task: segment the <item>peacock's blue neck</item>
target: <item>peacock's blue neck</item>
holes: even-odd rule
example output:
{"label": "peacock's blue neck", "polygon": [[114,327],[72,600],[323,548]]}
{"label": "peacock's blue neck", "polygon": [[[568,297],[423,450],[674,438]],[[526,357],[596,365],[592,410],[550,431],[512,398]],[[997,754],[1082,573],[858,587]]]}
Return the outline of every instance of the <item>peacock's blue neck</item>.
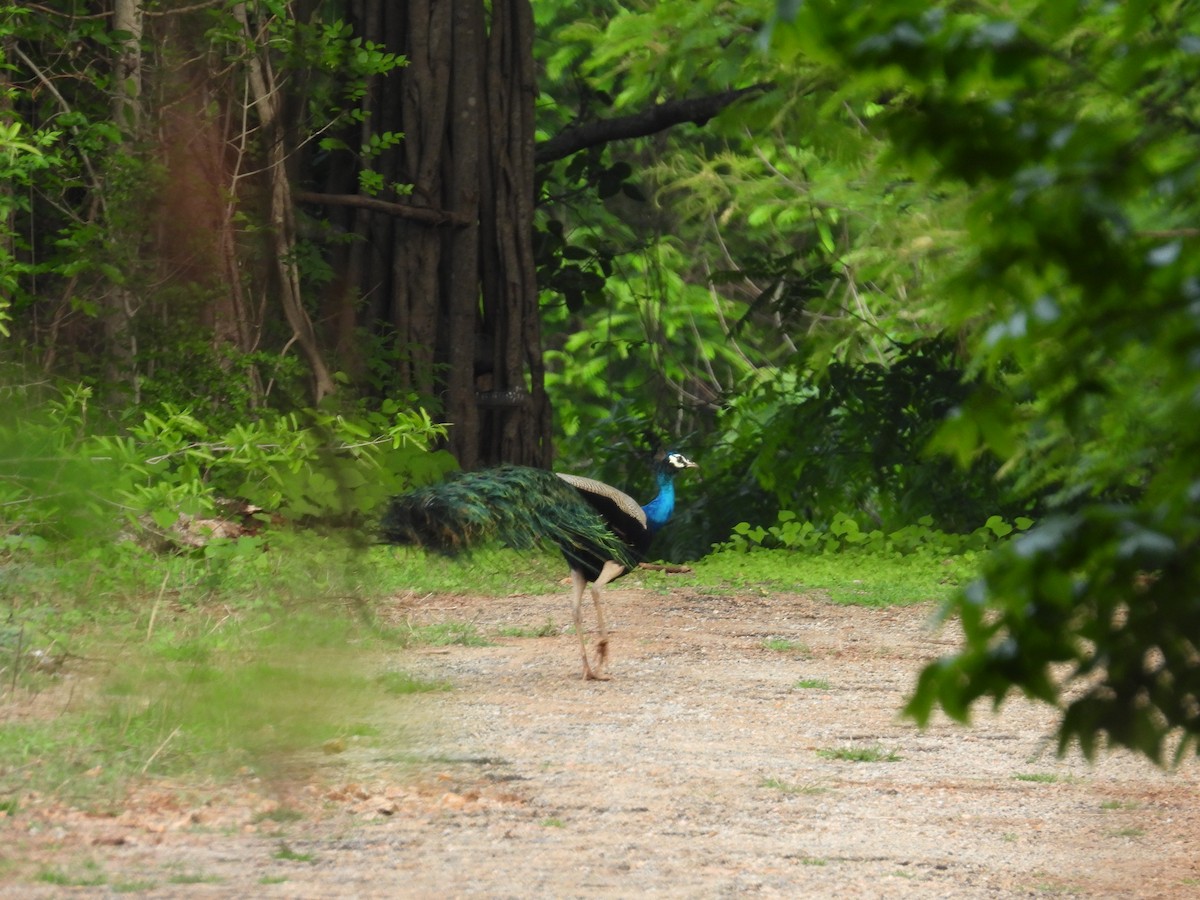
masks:
{"label": "peacock's blue neck", "polygon": [[642,507],[646,515],[648,527],[652,533],[665,525],[671,516],[675,505],[674,475],[660,470],[657,474],[658,493],[654,498]]}

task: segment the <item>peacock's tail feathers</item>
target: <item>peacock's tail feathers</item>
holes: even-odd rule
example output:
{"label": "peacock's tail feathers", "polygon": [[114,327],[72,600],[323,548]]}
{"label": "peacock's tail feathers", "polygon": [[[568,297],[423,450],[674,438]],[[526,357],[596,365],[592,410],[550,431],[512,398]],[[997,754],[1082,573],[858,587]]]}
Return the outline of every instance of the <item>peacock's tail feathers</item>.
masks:
{"label": "peacock's tail feathers", "polygon": [[570,484],[551,472],[528,467],[506,466],[456,475],[445,481],[391,498],[380,525],[384,539],[392,543],[413,544],[442,554],[457,554],[494,539],[514,549],[525,550],[538,545],[557,544],[570,556],[572,548],[600,548],[607,556],[627,565],[637,564],[629,549],[606,525],[604,521]]}

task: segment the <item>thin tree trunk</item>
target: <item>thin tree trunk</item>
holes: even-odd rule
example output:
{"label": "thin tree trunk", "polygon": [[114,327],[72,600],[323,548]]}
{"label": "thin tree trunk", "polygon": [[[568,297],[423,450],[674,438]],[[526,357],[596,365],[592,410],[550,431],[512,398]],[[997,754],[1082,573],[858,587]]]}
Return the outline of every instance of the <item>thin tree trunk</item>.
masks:
{"label": "thin tree trunk", "polygon": [[474,469],[480,461],[475,374],[475,360],[480,290],[479,251],[480,172],[485,102],[482,61],[486,35],[484,12],[480,3],[460,3],[455,8],[452,52],[455,63],[451,88],[450,171],[447,195],[451,211],[471,224],[451,230],[446,241],[448,251],[446,259],[448,327],[441,339],[447,361],[447,407],[455,412],[456,426],[451,433],[451,449],[464,469]]}
{"label": "thin tree trunk", "polygon": [[483,453],[491,459],[516,460],[536,465],[548,465],[552,458],[549,405],[545,396],[536,279],[532,247],[534,190],[534,108],[536,84],[533,62],[533,16],[529,0],[495,0],[492,9],[485,80],[488,87],[487,158],[481,213],[484,259],[482,285],[486,323],[492,335],[496,370],[494,385],[496,401],[489,406]]}
{"label": "thin tree trunk", "polygon": [[270,185],[269,218],[278,278],[279,298],[295,341],[307,359],[313,378],[314,401],[318,402],[335,391],[335,386],[319,346],[311,319],[303,306],[299,273],[295,259],[295,229],[293,200],[285,166],[286,157],[280,113],[281,101],[275,85],[267,54],[259,45],[259,37],[250,26],[244,2],[234,6],[234,14],[244,30],[250,50],[246,58],[246,74],[251,96],[264,132],[266,144],[266,172]]}
{"label": "thin tree trunk", "polygon": [[[0,242],[0,265],[9,265],[15,258],[15,199],[12,185],[6,180],[0,182]],[[11,122],[12,96],[9,91],[10,73],[7,67],[0,67],[0,123],[7,125]],[[9,334],[5,321],[8,317],[7,311],[14,298],[0,284],[0,338],[7,338]],[[13,56],[11,49],[14,39],[11,34],[6,34],[0,38],[0,58],[10,60]],[[55,319],[59,319],[59,314],[55,313]]]}
{"label": "thin tree trunk", "polygon": [[115,83],[113,92],[114,120],[127,134],[136,135],[140,130],[140,100],[142,93],[141,43],[143,32],[143,12],[140,0],[113,0],[113,12],[112,23],[113,31],[120,35],[116,41],[117,53],[114,68]]}
{"label": "thin tree trunk", "polygon": [[[141,42],[143,30],[143,11],[140,0],[114,0],[112,27],[119,35],[114,63],[113,119],[126,137],[127,145],[139,135],[141,124],[140,110],[142,87]],[[136,338],[132,324],[137,302],[131,290],[123,284],[113,284],[110,290],[103,320],[108,381],[115,386],[123,381],[128,383],[134,404],[140,401]],[[133,148],[126,146],[126,152],[130,153]]]}

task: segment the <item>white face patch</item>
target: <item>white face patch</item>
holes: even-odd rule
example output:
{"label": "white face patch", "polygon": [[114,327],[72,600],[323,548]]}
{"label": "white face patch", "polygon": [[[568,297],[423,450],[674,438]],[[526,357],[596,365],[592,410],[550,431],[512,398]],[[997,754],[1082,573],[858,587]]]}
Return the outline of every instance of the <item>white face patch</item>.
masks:
{"label": "white face patch", "polygon": [[673,452],[668,455],[666,460],[668,464],[677,469],[682,469],[690,467],[698,467],[698,465],[680,453]]}

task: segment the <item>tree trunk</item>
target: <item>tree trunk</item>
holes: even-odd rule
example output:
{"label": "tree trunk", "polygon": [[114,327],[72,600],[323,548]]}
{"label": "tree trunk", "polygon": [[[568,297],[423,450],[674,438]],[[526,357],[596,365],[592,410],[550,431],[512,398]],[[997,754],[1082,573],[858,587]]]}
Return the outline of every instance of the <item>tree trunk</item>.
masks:
{"label": "tree trunk", "polygon": [[[437,406],[443,419],[451,424],[450,448],[465,469],[503,461],[537,465],[550,464],[549,411],[544,391],[532,247],[534,99],[531,8],[527,0],[412,0],[384,7],[384,28],[388,49],[405,54],[409,64],[382,81],[378,107],[380,131],[401,131],[405,136],[384,179],[412,185],[412,194],[403,205],[378,198],[363,204],[388,216],[373,216],[369,242],[391,249],[385,308],[366,312],[384,316],[392,328],[399,359],[398,384]],[[355,202],[331,197],[330,203]]]}
{"label": "tree trunk", "polygon": [[537,92],[533,58],[533,17],[529,0],[496,0],[492,6],[485,79],[488,88],[487,117],[487,150],[480,215],[483,245],[482,288],[485,334],[490,338],[494,368],[489,391],[482,392],[483,420],[480,438],[484,458],[520,461],[527,464],[547,465],[551,462],[550,411],[545,392],[535,268],[532,245],[534,196],[534,104]]}
{"label": "tree trunk", "polygon": [[140,101],[142,89],[141,42],[143,31],[143,12],[140,0],[113,0],[112,28],[120,36],[115,43],[117,53],[114,68],[113,113],[116,124],[128,134],[136,135],[140,129]]}
{"label": "tree trunk", "polygon": [[476,403],[475,367],[480,289],[479,267],[480,253],[480,170],[485,149],[483,127],[485,98],[481,51],[487,36],[484,10],[478,3],[457,3],[453,19],[452,55],[456,63],[451,88],[452,112],[449,135],[450,160],[447,198],[450,210],[470,223],[450,231],[446,241],[447,330],[441,338],[442,352],[447,362],[446,405],[457,423],[451,434],[450,448],[464,469],[475,468],[483,457],[478,437],[479,418]]}
{"label": "tree trunk", "polygon": [[244,2],[233,7],[233,13],[242,27],[247,41],[246,70],[248,88],[265,137],[266,176],[269,182],[268,221],[270,227],[278,279],[278,294],[286,319],[293,332],[293,340],[300,348],[308,362],[313,379],[313,396],[317,403],[335,391],[335,385],[326,363],[311,320],[303,304],[296,255],[294,206],[285,164],[286,152],[281,116],[281,100],[265,48],[259,47],[262,36],[250,26]]}
{"label": "tree trunk", "polygon": [[[113,65],[114,88],[112,94],[113,119],[126,138],[126,151],[132,153],[130,145],[140,132],[140,110],[142,87],[141,42],[143,27],[143,11],[140,0],[114,0],[112,27],[120,36],[115,43],[116,53]],[[138,299],[124,283],[112,285],[107,297],[103,320],[107,380],[113,387],[127,381],[134,404],[140,401],[139,378],[136,368],[137,350],[133,321]]]}

